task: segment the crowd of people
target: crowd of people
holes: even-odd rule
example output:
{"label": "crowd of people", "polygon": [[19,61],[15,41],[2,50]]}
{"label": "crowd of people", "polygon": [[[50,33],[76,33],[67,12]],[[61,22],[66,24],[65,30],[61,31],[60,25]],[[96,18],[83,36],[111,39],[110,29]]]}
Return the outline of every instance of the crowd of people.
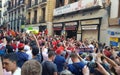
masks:
{"label": "crowd of people", "polygon": [[42,35],[44,34],[37,33],[39,34],[27,33],[23,32],[23,33],[12,31],[13,30],[6,31],[6,29],[2,28],[0,30],[0,48],[1,64],[2,64],[0,67],[3,71],[3,75],[120,75],[120,51],[116,52],[116,48],[111,46],[106,46],[106,43],[102,44],[94,40],[88,41],[87,39],[83,41],[78,41],[74,38],[66,38],[62,36],[54,35],[56,36],[49,36],[46,34]]}

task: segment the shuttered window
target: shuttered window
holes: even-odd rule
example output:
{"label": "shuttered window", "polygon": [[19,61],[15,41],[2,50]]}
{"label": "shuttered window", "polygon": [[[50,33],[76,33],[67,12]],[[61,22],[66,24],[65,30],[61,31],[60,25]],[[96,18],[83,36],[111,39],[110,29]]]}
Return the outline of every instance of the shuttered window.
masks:
{"label": "shuttered window", "polygon": [[61,7],[59,6],[64,6],[64,0],[56,0],[56,8]]}

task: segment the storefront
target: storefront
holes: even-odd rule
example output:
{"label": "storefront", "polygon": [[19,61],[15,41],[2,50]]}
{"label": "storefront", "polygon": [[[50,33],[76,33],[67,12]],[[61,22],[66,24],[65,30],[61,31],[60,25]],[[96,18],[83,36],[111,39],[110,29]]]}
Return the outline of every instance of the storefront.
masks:
{"label": "storefront", "polygon": [[54,23],[53,26],[53,30],[55,35],[61,35],[61,31],[63,30],[63,24],[61,23]]}
{"label": "storefront", "polygon": [[109,27],[108,32],[109,38],[110,42],[109,40],[109,45],[119,47],[120,50],[120,18],[111,18],[113,19],[109,19]]}
{"label": "storefront", "polygon": [[101,18],[97,18],[93,19],[89,19],[83,20],[80,21],[82,36],[81,34],[81,39],[84,40],[86,39],[90,41],[94,40],[95,41],[99,41],[100,33],[100,32]]}
{"label": "storefront", "polygon": [[109,36],[110,41],[110,45],[113,46],[119,47],[120,50],[120,31],[113,30],[109,30],[108,33],[110,37]]}
{"label": "storefront", "polygon": [[66,32],[66,37],[69,38],[75,37],[76,39],[77,35],[78,24],[79,26],[78,21],[74,21],[72,22],[66,22],[64,23],[65,27],[64,25],[65,28],[64,28]]}
{"label": "storefront", "polygon": [[103,1],[97,0],[82,0],[74,3],[73,3],[63,6],[60,7],[55,9],[54,10],[53,16],[54,16],[53,22],[56,23],[60,23],[61,21],[64,25],[63,31],[64,29],[67,37],[67,38],[74,37],[74,35],[77,40],[82,40],[87,39],[91,41],[93,40],[96,41],[103,43],[103,42],[107,42],[108,45],[108,43],[106,39],[108,39],[108,35],[105,36],[106,33],[107,35],[108,22],[108,15],[107,10],[103,9],[100,9],[103,7],[102,2]]}
{"label": "storefront", "polygon": [[39,31],[42,32],[47,28],[47,24],[45,23],[40,23],[39,27]]}

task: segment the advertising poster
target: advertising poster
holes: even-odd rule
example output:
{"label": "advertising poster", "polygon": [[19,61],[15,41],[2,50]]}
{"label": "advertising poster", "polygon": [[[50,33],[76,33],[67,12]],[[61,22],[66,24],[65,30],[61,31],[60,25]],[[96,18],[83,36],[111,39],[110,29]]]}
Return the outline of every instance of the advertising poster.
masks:
{"label": "advertising poster", "polygon": [[119,44],[119,38],[117,37],[110,37],[110,45],[114,46],[118,46]]}

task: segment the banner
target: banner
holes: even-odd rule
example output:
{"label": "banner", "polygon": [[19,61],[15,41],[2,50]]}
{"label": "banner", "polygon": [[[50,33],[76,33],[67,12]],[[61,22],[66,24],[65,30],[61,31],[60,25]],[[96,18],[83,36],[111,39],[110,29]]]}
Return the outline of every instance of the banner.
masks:
{"label": "banner", "polygon": [[69,4],[58,8],[54,9],[54,14],[53,15],[55,16],[63,14],[68,13],[75,11],[76,11],[89,8],[97,6],[102,6],[102,1],[100,0],[80,0],[80,1],[72,3],[73,4]]}

